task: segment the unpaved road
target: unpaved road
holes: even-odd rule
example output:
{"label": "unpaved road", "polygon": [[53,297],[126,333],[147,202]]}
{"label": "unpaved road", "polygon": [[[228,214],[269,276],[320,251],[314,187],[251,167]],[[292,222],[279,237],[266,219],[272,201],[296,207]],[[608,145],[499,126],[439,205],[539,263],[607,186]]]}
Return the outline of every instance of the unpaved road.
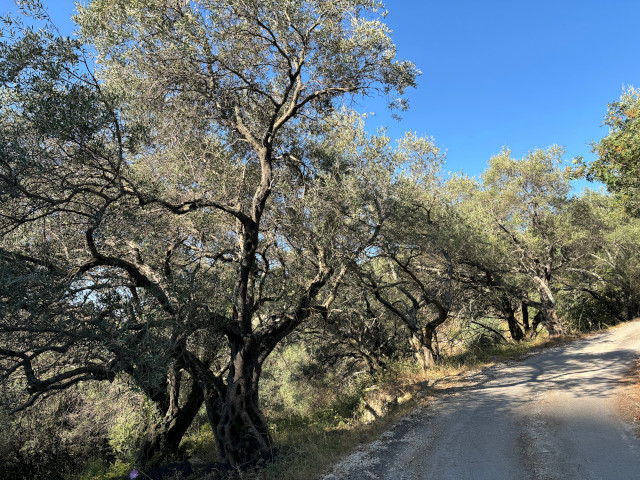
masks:
{"label": "unpaved road", "polygon": [[428,408],[421,409],[398,423],[378,440],[362,448],[339,463],[325,480],[482,479],[581,479],[640,480],[640,440],[634,434],[632,427],[619,416],[614,405],[615,390],[640,351],[640,322],[636,321],[617,329],[532,355],[523,360],[486,369],[468,379],[472,383],[440,397]]}

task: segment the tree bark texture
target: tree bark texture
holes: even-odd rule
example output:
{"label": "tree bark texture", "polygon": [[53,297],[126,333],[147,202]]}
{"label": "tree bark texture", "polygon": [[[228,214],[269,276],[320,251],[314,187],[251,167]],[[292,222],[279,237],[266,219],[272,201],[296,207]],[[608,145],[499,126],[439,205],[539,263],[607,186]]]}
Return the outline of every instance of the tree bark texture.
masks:
{"label": "tree bark texture", "polygon": [[557,313],[555,305],[552,307],[543,307],[539,312],[540,317],[540,321],[548,332],[550,337],[556,337],[565,334],[565,328],[559,319]]}
{"label": "tree bark texture", "polygon": [[501,299],[501,303],[500,305],[503,317],[506,319],[511,336],[514,341],[519,342],[524,339],[524,334],[515,316],[515,311],[513,307],[509,298],[505,296]]}
{"label": "tree bark texture", "polygon": [[529,312],[528,307],[529,306],[524,303],[523,302],[521,306],[522,314],[522,322],[524,327],[524,331],[525,335],[529,335],[531,328],[529,321]]}
{"label": "tree bark texture", "polygon": [[555,298],[550,288],[548,279],[546,277],[536,276],[534,279],[538,287],[541,303],[538,314],[540,315],[539,319],[551,337],[559,336],[565,334],[565,328],[558,316]]}
{"label": "tree bark texture", "polygon": [[428,326],[421,329],[412,330],[409,340],[414,352],[414,354],[421,368],[424,370],[434,366],[437,360],[438,356],[433,344],[435,328],[429,328]]}
{"label": "tree bark texture", "polygon": [[227,378],[226,396],[220,399],[220,415],[215,426],[217,448],[220,461],[225,463],[234,468],[243,469],[253,464],[260,459],[266,459],[272,457],[272,441],[266,420],[259,409],[258,388],[262,365],[256,352],[260,351],[254,343],[253,338],[247,338],[242,341],[234,342],[231,346],[232,360]]}
{"label": "tree bark texture", "polygon": [[154,426],[149,433],[148,437],[141,446],[135,464],[145,468],[153,468],[164,462],[176,460],[179,452],[179,447],[181,440],[197,414],[203,402],[204,397],[199,386],[194,382],[187,399],[183,405],[179,406],[177,402],[179,394],[179,388],[175,393],[177,397],[172,397],[169,408],[163,419]]}

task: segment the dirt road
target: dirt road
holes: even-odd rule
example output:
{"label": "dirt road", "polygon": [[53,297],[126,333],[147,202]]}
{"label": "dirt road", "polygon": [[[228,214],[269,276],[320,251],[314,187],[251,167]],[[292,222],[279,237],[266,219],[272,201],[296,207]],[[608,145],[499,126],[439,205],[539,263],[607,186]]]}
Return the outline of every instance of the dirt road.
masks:
{"label": "dirt road", "polygon": [[581,479],[640,480],[640,440],[634,434],[632,427],[619,416],[614,404],[614,390],[640,351],[640,322],[636,321],[620,328],[569,344],[547,350],[510,364],[490,368],[470,377],[471,383],[441,397],[428,408],[421,409],[399,422],[379,439],[344,459],[325,480],[482,479]]}

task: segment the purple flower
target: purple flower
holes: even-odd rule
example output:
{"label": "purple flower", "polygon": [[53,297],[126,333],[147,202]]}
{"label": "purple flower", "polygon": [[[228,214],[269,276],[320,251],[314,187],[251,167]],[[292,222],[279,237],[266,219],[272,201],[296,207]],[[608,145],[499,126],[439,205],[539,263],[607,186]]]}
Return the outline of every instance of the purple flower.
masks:
{"label": "purple flower", "polygon": [[139,475],[139,471],[137,469],[133,469],[129,475],[129,477],[131,480],[136,479]]}

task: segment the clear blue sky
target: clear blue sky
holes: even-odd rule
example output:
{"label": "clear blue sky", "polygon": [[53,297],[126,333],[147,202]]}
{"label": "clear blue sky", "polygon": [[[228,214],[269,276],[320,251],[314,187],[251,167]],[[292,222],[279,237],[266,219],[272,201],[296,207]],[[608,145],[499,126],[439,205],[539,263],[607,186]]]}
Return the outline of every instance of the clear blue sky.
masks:
{"label": "clear blue sky", "polygon": [[[530,1],[506,0],[388,0],[386,4],[389,14],[386,21],[392,30],[400,57],[414,61],[422,72],[417,89],[409,92],[411,107],[399,124],[385,110],[383,101],[370,101],[363,110],[377,113],[367,124],[372,128],[388,124],[390,136],[399,138],[407,129],[434,137],[437,145],[447,150],[447,169],[476,175],[483,171],[489,158],[506,145],[519,157],[534,147],[545,147],[555,143],[566,147],[568,159],[580,154],[591,160],[589,143],[607,134],[606,128],[601,126],[607,103],[619,98],[623,85],[640,85],[640,0],[542,0]],[[64,33],[74,28],[68,19],[74,10],[74,0],[45,0],[54,19]],[[0,0],[0,14],[14,9],[13,0]]]}
{"label": "clear blue sky", "polygon": [[448,150],[447,169],[476,175],[484,170],[488,159],[506,144],[519,157],[535,147],[545,147],[555,143],[566,147],[568,159],[579,154],[591,159],[589,143],[607,134],[607,128],[601,126],[607,103],[619,98],[623,85],[640,85],[640,0],[546,0],[524,1],[429,0],[421,1],[397,0],[387,2],[387,23],[394,32],[394,38],[401,56],[414,61],[422,72],[418,88],[410,94],[411,106],[399,126],[386,120],[394,133],[409,129],[433,136],[438,144]]}

